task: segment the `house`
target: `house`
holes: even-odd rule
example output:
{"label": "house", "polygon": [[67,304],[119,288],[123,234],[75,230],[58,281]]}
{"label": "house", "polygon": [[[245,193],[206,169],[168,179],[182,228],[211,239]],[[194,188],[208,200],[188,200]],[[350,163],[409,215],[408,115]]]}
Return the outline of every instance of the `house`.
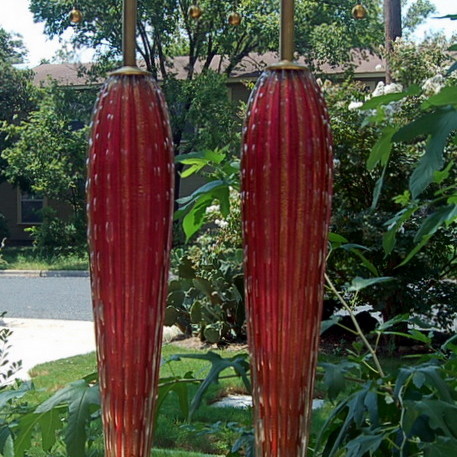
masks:
{"label": "house", "polygon": [[[46,206],[54,207],[60,214],[64,215],[70,211],[61,203],[45,199],[23,192],[7,183],[3,182],[0,186],[0,212],[6,218],[9,229],[8,244],[23,244],[30,243],[30,237],[27,228],[40,223],[39,210]],[[277,53],[270,52],[262,55],[251,54],[235,67],[227,81],[228,96],[235,101],[247,101],[250,93],[250,88],[265,67],[278,61]],[[92,64],[65,64],[43,64],[33,69],[35,74],[33,82],[37,85],[46,85],[52,80],[61,86],[70,87],[79,90],[100,86],[103,81],[99,79],[88,82],[87,76],[80,71],[81,67],[89,70]],[[378,56],[369,54],[365,56],[358,52],[353,53],[353,71],[355,79],[364,83],[369,89],[373,90],[379,81],[383,81],[385,74],[385,62]],[[343,80],[347,74],[345,68],[323,65],[317,75],[323,79],[328,78],[335,80]],[[187,57],[175,57],[172,62],[173,70],[178,78],[186,78]],[[221,56],[216,56],[213,60],[211,67],[215,70],[222,69],[228,64]],[[190,191],[186,186],[190,184],[184,181],[182,191],[185,196]],[[200,61],[196,66],[196,72],[201,71],[202,65]]]}

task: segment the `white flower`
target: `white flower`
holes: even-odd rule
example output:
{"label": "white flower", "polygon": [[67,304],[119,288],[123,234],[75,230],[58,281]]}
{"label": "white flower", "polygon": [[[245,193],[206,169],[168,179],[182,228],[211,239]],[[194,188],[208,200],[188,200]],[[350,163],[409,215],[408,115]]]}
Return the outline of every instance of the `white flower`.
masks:
{"label": "white flower", "polygon": [[224,220],[216,219],[214,222],[217,226],[221,228],[225,228],[228,227],[228,222]]}
{"label": "white flower", "polygon": [[394,93],[398,93],[403,91],[403,86],[400,84],[396,83],[392,83],[387,85],[384,87],[384,93],[385,95]]}
{"label": "white flower", "polygon": [[348,109],[352,111],[352,110],[356,110],[363,106],[363,102],[353,101],[348,105]]}
{"label": "white flower", "polygon": [[378,63],[375,67],[376,72],[377,71],[381,71],[383,69],[383,65],[379,64]]}
{"label": "white flower", "polygon": [[375,89],[372,94],[373,97],[380,96],[380,95],[384,95],[384,86],[385,86],[383,81],[380,81],[377,85]]}
{"label": "white flower", "polygon": [[445,78],[440,74],[438,74],[428,79],[424,82],[422,86],[422,90],[427,94],[431,95],[433,94],[437,94],[444,87],[445,83]]}
{"label": "white flower", "polygon": [[207,207],[205,213],[206,211],[206,214],[218,213],[220,210],[220,209],[219,205],[215,204],[217,205],[212,205]]}

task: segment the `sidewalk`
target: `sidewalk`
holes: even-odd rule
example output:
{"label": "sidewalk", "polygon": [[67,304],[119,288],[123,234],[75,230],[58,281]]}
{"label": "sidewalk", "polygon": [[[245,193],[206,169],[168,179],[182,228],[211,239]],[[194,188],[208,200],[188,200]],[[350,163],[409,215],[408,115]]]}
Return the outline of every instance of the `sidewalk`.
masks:
{"label": "sidewalk", "polygon": [[[95,345],[94,326],[93,322],[81,321],[11,318],[3,318],[0,324],[12,330],[13,334],[9,340],[11,348],[8,360],[13,361],[22,360],[22,370],[15,376],[22,379],[29,379],[28,371],[36,365],[60,359],[95,351]],[[174,327],[164,327],[164,334],[163,341],[168,342],[178,334],[179,330]]]}
{"label": "sidewalk", "polygon": [[89,272],[84,270],[0,270],[0,276],[13,277],[17,276],[24,277],[89,277]]}

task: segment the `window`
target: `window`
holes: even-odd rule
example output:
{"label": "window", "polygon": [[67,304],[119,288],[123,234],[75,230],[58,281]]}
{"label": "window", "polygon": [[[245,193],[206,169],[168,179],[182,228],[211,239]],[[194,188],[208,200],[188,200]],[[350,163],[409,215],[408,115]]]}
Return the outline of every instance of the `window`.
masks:
{"label": "window", "polygon": [[24,192],[19,191],[19,203],[18,220],[20,224],[41,224],[43,219],[41,211],[44,206],[44,198],[36,194]]}

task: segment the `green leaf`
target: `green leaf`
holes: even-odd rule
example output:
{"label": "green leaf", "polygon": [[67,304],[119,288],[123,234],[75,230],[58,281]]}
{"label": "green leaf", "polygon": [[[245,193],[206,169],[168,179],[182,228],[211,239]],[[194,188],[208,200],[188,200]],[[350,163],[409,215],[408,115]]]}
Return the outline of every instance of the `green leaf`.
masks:
{"label": "green leaf", "polygon": [[351,291],[358,291],[376,284],[392,281],[396,279],[393,277],[384,277],[368,278],[368,279],[357,277],[352,280],[352,281],[351,285],[348,290]]}
{"label": "green leaf", "polygon": [[403,261],[398,265],[394,268],[399,268],[405,265],[423,248],[428,242],[431,237],[432,236],[424,236],[420,242],[411,250]]}
{"label": "green leaf", "polygon": [[342,366],[330,363],[321,363],[320,366],[324,368],[324,376],[323,381],[328,393],[330,400],[335,400],[340,393],[345,389],[346,385],[346,381],[344,375],[344,366]]}
{"label": "green leaf", "polygon": [[35,430],[40,429],[43,449],[48,452],[56,442],[56,430],[63,428],[63,423],[60,419],[60,414],[63,409],[56,406],[53,408],[39,413],[35,412],[24,415],[18,420],[18,428],[15,441],[14,440],[15,456],[18,457],[23,457],[28,449],[30,449],[32,437]]}
{"label": "green leaf", "polygon": [[321,321],[320,333],[321,335],[330,328],[335,325],[341,320],[341,316],[332,316],[330,319]]}
{"label": "green leaf", "polygon": [[409,187],[414,200],[433,180],[434,172],[441,169],[443,165],[443,154],[449,134],[457,128],[457,111],[451,107],[442,107],[433,112],[428,113],[416,120],[400,129],[393,137],[393,141],[410,141],[418,136],[425,135],[429,136],[426,146],[425,152],[411,176],[409,182]]}
{"label": "green leaf", "polygon": [[409,315],[407,314],[400,314],[402,315],[398,315],[391,319],[383,323],[379,324],[379,325],[376,330],[378,332],[383,332],[389,328],[390,328],[400,323],[404,323],[409,321]]}
{"label": "green leaf", "polygon": [[366,246],[354,243],[346,243],[342,245],[341,244],[340,248],[351,252],[356,249],[358,249],[366,251],[370,251],[370,248],[366,247]]}
{"label": "green leaf", "polygon": [[213,190],[223,186],[228,185],[224,181],[220,180],[215,180],[205,184],[197,189],[189,196],[178,199],[177,201],[181,206],[192,201],[196,201],[200,197],[203,195],[209,195],[209,196],[213,195]]}
{"label": "green leaf", "polygon": [[424,457],[448,457],[457,455],[457,440],[449,437],[437,436],[433,442],[429,443],[425,443],[423,448],[424,450]]}
{"label": "green leaf", "polygon": [[211,298],[212,293],[214,292],[214,288],[212,286],[210,281],[204,278],[196,277],[198,278],[193,279],[193,282],[194,286],[209,298]]}
{"label": "green leaf", "polygon": [[14,388],[9,390],[4,390],[0,392],[0,409],[4,409],[11,400],[21,398],[28,392],[34,388],[30,382],[23,382],[18,388]]}
{"label": "green leaf", "polygon": [[383,335],[393,335],[400,336],[404,338],[410,339],[428,344],[431,342],[431,339],[427,336],[417,330],[411,330],[409,333],[392,331],[382,331]]}
{"label": "green leaf", "polygon": [[175,157],[175,162],[178,163],[189,164],[193,160],[202,160],[209,164],[210,163],[220,164],[225,158],[228,149],[226,146],[225,148],[212,150],[206,150],[184,154],[179,155]]}
{"label": "green leaf", "polygon": [[381,192],[383,186],[385,175],[387,168],[387,163],[383,168],[382,174],[381,175],[376,182],[373,193],[373,197],[371,205],[371,209],[374,210],[376,207],[378,203]]}
{"label": "green leaf", "polygon": [[430,215],[425,220],[421,225],[418,231],[415,236],[414,241],[417,242],[424,237],[429,237],[433,235],[442,225],[446,223],[448,224],[454,221],[457,217],[457,204],[452,204],[440,208]]}
{"label": "green leaf", "polygon": [[62,423],[59,410],[56,408],[51,410],[47,413],[42,415],[40,420],[40,424],[42,443],[43,450],[50,451],[52,447],[56,441],[56,431],[62,427]]}
{"label": "green leaf", "polygon": [[454,62],[449,68],[446,74],[448,76],[456,70],[457,70],[457,62]]}
{"label": "green leaf", "polygon": [[378,140],[373,147],[369,156],[367,160],[367,170],[372,171],[379,161],[384,166],[388,161],[392,147],[392,138],[399,128],[391,126],[386,126],[383,130]]}
{"label": "green leaf", "polygon": [[188,241],[203,225],[205,221],[206,209],[211,205],[213,201],[213,197],[209,195],[204,195],[197,200],[192,208],[185,216],[182,223],[183,229],[186,236],[186,241]]}
{"label": "green leaf", "polygon": [[449,178],[450,172],[455,162],[451,160],[443,171],[435,171],[434,174],[433,178],[433,182],[440,184],[445,180]]}
{"label": "green leaf", "polygon": [[177,395],[181,411],[186,419],[189,414],[189,400],[188,396],[189,392],[188,386],[194,385],[198,382],[191,376],[184,377],[162,378],[160,381],[158,388],[158,396],[156,402],[156,408],[155,412],[156,420],[162,405],[169,393],[173,392]]}
{"label": "green leaf", "polygon": [[189,196],[177,200],[183,207],[176,211],[174,217],[176,219],[183,217],[182,225],[187,241],[202,227],[205,221],[206,213],[206,209],[213,204],[213,200],[217,200],[220,206],[221,213],[225,218],[230,212],[229,185],[225,182],[220,180],[216,180],[208,183],[198,189]]}
{"label": "green leaf", "polygon": [[[409,378],[415,375],[415,373],[421,373],[426,379],[426,385],[435,391],[434,398],[438,397],[437,402],[443,402],[446,404],[452,405],[457,411],[457,406],[455,406],[452,394],[452,387],[447,383],[443,377],[441,367],[437,365],[424,364],[417,366],[403,367],[399,370],[395,384],[394,395],[398,397],[400,395],[402,387],[403,387]],[[428,404],[431,400],[427,400]]]}
{"label": "green leaf", "polygon": [[68,457],[85,457],[85,449],[87,437],[86,431],[86,427],[90,418],[91,412],[91,405],[98,405],[100,404],[98,384],[95,386],[81,386],[80,395],[78,399],[74,399],[69,405],[68,424],[65,433],[65,440]]}
{"label": "green leaf", "polygon": [[438,17],[436,18],[438,19],[444,19],[457,20],[457,14],[449,14],[444,16]]}
{"label": "green leaf", "polygon": [[363,110],[375,109],[382,105],[385,105],[395,101],[399,101],[408,96],[412,96],[419,95],[421,91],[420,87],[416,85],[412,85],[404,92],[388,94],[375,97],[372,98],[366,102],[364,104],[360,109]]}
{"label": "green leaf", "polygon": [[[352,427],[360,428],[366,417],[367,410],[378,406],[374,403],[366,400],[371,388],[371,383],[360,386],[359,390],[345,398],[338,404],[336,408],[331,411],[329,417],[321,428],[321,432],[317,438],[316,449],[320,449],[320,444],[323,438],[323,432],[328,429],[332,422],[339,421],[338,427],[327,442],[323,455],[327,457],[333,457],[338,455],[342,448],[344,440],[347,436],[347,431]],[[377,417],[377,411],[370,410],[370,416]]]}
{"label": "green leaf", "polygon": [[395,245],[396,241],[396,235],[399,229],[403,226],[404,222],[408,220],[417,210],[418,206],[415,204],[407,208],[405,208],[398,212],[393,218],[389,220],[386,224],[388,228],[387,232],[383,235],[383,248],[386,255],[389,255],[392,251]]}
{"label": "green leaf", "polygon": [[233,368],[236,374],[240,376],[246,388],[251,392],[251,385],[247,373],[249,369],[249,364],[246,360],[247,354],[241,354],[228,358],[224,358],[217,354],[211,351],[205,354],[177,354],[170,357],[170,360],[179,360],[182,358],[188,358],[201,360],[205,360],[211,363],[211,367],[209,372],[204,381],[203,381],[192,399],[189,411],[189,421],[201,403],[204,394],[212,383],[218,383],[221,372],[229,368]]}
{"label": "green leaf", "polygon": [[227,185],[226,187],[222,187],[218,189],[214,192],[214,196],[219,202],[221,215],[225,218],[230,214],[230,195],[229,188]]}
{"label": "green leaf", "polygon": [[185,161],[183,159],[182,163],[183,163],[190,166],[180,173],[181,177],[184,178],[188,177],[195,173],[199,172],[202,169],[207,165],[207,162],[201,159],[189,159]]}
{"label": "green leaf", "polygon": [[450,87],[445,87],[441,89],[439,93],[430,97],[423,102],[421,106],[422,109],[427,109],[432,106],[436,106],[457,105],[457,86],[448,86]]}
{"label": "green leaf", "polygon": [[328,235],[328,240],[332,243],[347,243],[348,241],[346,238],[338,234],[330,232]]}
{"label": "green leaf", "polygon": [[3,448],[3,457],[15,457],[14,447],[14,443],[12,435],[9,435],[5,442],[5,444]]}
{"label": "green leaf", "polygon": [[86,428],[94,405],[99,406],[100,401],[98,385],[91,384],[89,377],[72,383],[57,392],[49,399],[40,405],[35,411],[36,414],[45,413],[50,411],[57,406],[64,404],[68,405],[68,423],[65,432],[65,440],[67,451],[69,457],[85,457],[86,436]]}
{"label": "green leaf", "polygon": [[185,178],[202,170],[205,166],[213,164],[220,164],[224,160],[226,156],[225,152],[222,150],[215,149],[217,150],[206,150],[202,152],[190,153],[183,155],[179,155],[175,158],[175,162],[181,163],[190,166],[181,173],[181,177]]}
{"label": "green leaf", "polygon": [[346,444],[347,453],[345,457],[359,457],[365,455],[369,452],[369,455],[373,455],[373,453],[377,451],[379,447],[382,443],[388,433],[380,433],[375,435],[369,434],[361,434],[356,438],[348,442],[347,446]]}
{"label": "green leaf", "polygon": [[[446,401],[426,399],[426,400],[415,402],[414,407],[422,414],[426,415],[429,420],[429,424],[432,429],[437,430],[444,433],[447,438],[457,440],[457,423],[455,419],[457,416],[457,406]],[[408,402],[409,407],[410,402]]]}
{"label": "green leaf", "polygon": [[25,451],[31,447],[31,441],[33,433],[39,421],[39,415],[31,413],[23,416],[19,419],[18,424],[18,430],[16,438],[14,444],[16,457],[22,457],[25,455]]}
{"label": "green leaf", "polygon": [[374,264],[367,259],[358,249],[351,249],[350,251],[358,257],[361,261],[363,266],[369,270],[373,275],[378,276],[379,276],[379,273],[377,269]]}
{"label": "green leaf", "polygon": [[[2,424],[0,427],[0,449],[1,453],[0,455],[6,455],[7,452],[4,450],[10,447],[10,445],[12,445],[13,457],[14,457],[14,444],[12,440],[12,433],[10,427],[6,424]],[[8,452],[10,452],[9,449]]]}

